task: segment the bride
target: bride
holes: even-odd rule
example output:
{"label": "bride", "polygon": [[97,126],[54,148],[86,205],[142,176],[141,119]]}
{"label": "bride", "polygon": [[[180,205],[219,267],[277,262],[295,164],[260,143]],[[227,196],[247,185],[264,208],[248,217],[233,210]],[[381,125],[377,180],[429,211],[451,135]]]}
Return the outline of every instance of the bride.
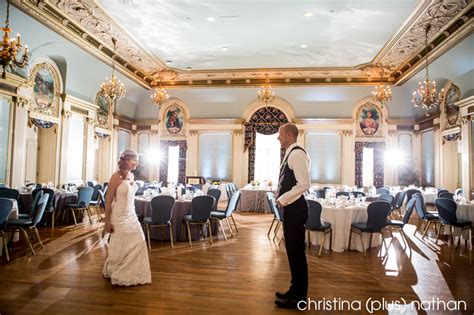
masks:
{"label": "bride", "polygon": [[113,174],[109,181],[108,191],[106,197],[105,220],[105,232],[111,233],[108,249],[108,255],[103,268],[103,274],[105,278],[110,278],[113,285],[121,285],[126,286],[151,283],[151,274],[147,248],[143,231],[135,212],[134,199],[135,193],[137,189],[137,185],[134,180],[134,176],[130,171],[135,169],[138,163],[138,154],[132,150],[126,150],[121,153],[118,163],[119,170]]}

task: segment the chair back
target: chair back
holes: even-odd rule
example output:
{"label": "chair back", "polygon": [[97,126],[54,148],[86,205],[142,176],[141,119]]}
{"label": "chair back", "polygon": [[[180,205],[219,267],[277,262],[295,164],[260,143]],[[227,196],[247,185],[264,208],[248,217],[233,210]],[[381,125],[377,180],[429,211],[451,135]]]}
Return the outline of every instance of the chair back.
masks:
{"label": "chair back", "polygon": [[167,224],[171,220],[172,214],[172,210],[175,204],[175,200],[172,196],[166,195],[161,195],[154,197],[151,201],[151,206],[152,208],[151,219],[154,224]]}
{"label": "chair back", "polygon": [[35,226],[40,222],[42,218],[48,202],[49,194],[45,193],[46,194],[43,194],[39,200],[35,211],[35,215],[33,221],[33,225]]}
{"label": "chair back", "polygon": [[381,201],[388,202],[390,205],[392,209],[393,207],[394,201],[394,197],[392,195],[388,194],[389,195],[385,194],[380,195],[377,199],[377,201]]}
{"label": "chair back", "polygon": [[321,189],[317,190],[316,189],[313,193],[313,195],[317,198],[323,198],[324,200],[325,196],[325,192],[326,194],[325,190]]}
{"label": "chair back", "polygon": [[404,224],[407,224],[415,207],[416,201],[415,199],[412,199],[407,203],[406,210],[405,214],[402,220]]}
{"label": "chair back", "polygon": [[0,198],[0,229],[4,229],[6,225],[8,217],[12,209],[13,205],[13,201],[9,199],[4,198]]}
{"label": "chair back", "polygon": [[239,191],[235,191],[232,195],[228,202],[226,210],[226,217],[228,217],[232,215],[232,214],[235,210],[240,200],[241,194],[241,192]]}
{"label": "chair back", "polygon": [[349,194],[351,193],[344,191],[340,191],[342,192],[336,192],[336,198],[340,196],[344,196],[349,197]]}
{"label": "chair back", "polygon": [[454,194],[457,195],[462,195],[464,192],[462,188],[459,188],[455,190]]}
{"label": "chair back", "polygon": [[93,187],[93,193],[91,199],[91,200],[96,201],[100,200],[99,199],[99,191],[103,190],[102,189],[102,185],[98,184]]}
{"label": "chair back", "polygon": [[221,197],[221,193],[220,189],[214,188],[212,188],[207,191],[207,195],[210,196],[215,197],[213,198],[217,201],[216,202],[213,207],[215,209],[217,209],[217,205],[219,202],[219,198]]}
{"label": "chair back", "polygon": [[450,192],[446,189],[439,189],[437,195],[438,198],[441,198],[441,194],[445,193],[449,193]]}
{"label": "chair back", "polygon": [[394,204],[394,208],[401,208],[406,195],[406,191],[398,191],[395,197]]}
{"label": "chair back", "polygon": [[276,203],[276,201],[275,196],[273,192],[267,192],[266,194],[266,198],[269,204],[271,212],[272,212],[277,220],[281,221],[282,219],[282,217],[279,209]]}
{"label": "chair back", "polygon": [[307,200],[308,204],[308,218],[305,224],[306,229],[311,230],[319,228],[321,225],[321,217],[322,207],[320,203],[314,200]]}
{"label": "chair back", "polygon": [[439,198],[435,200],[435,205],[438,210],[439,216],[443,224],[452,225],[456,223],[457,222],[457,218],[456,214],[457,206],[455,202],[453,200],[445,198]]}
{"label": "chair back", "polygon": [[94,189],[90,187],[80,187],[78,191],[78,198],[77,205],[84,208],[88,207],[91,200],[92,195],[94,191]]}
{"label": "chair back", "polygon": [[439,198],[445,198],[449,199],[454,200],[454,194],[449,192],[444,192],[438,195]]}
{"label": "chair back", "polygon": [[364,197],[367,195],[363,192],[359,191],[355,191],[351,193],[356,197]]}
{"label": "chair back", "polygon": [[230,198],[231,197],[233,192],[231,186],[229,182],[228,184],[224,184],[226,185],[224,186],[226,191],[227,197],[229,200]]}
{"label": "chair back", "polygon": [[33,198],[32,205],[31,203],[29,214],[30,218],[34,218],[38,204],[40,199],[43,195],[43,191],[40,189],[35,189],[32,194]]}
{"label": "chair back", "polygon": [[406,191],[407,201],[407,202],[411,199],[413,195],[418,193],[421,194],[421,191],[420,191],[416,189],[409,189]]}
{"label": "chair back", "polygon": [[95,188],[93,187],[95,187],[93,182],[91,181],[87,181],[87,187]]}
{"label": "chair back", "polygon": [[421,219],[425,219],[426,207],[424,203],[424,199],[421,193],[415,193],[412,198],[415,200],[415,208],[416,212]]}
{"label": "chair back", "polygon": [[9,188],[0,188],[0,198],[5,198],[18,200],[20,195],[19,191],[15,189]]}
{"label": "chair back", "polygon": [[367,211],[368,216],[367,223],[367,228],[373,231],[379,231],[385,226],[387,221],[387,217],[391,209],[390,204],[384,201],[377,201],[369,204]]}
{"label": "chair back", "polygon": [[105,202],[106,204],[105,193],[103,191],[99,191],[99,202],[101,206],[105,209]]}
{"label": "chair back", "polygon": [[389,189],[385,188],[377,188],[376,190],[376,194],[383,195],[390,195],[390,193]]}
{"label": "chair back", "polygon": [[191,213],[193,221],[206,221],[209,219],[211,211],[213,210],[213,206],[215,202],[215,198],[212,196],[207,195],[203,195],[201,196],[197,196],[192,199],[192,209]]}
{"label": "chair back", "polygon": [[37,191],[42,191],[44,195],[45,194],[49,194],[49,196],[45,211],[47,212],[51,212],[53,207],[54,207],[53,203],[54,199],[54,195],[55,193],[53,189],[47,188],[42,188],[38,189],[35,189],[32,193],[33,197]]}

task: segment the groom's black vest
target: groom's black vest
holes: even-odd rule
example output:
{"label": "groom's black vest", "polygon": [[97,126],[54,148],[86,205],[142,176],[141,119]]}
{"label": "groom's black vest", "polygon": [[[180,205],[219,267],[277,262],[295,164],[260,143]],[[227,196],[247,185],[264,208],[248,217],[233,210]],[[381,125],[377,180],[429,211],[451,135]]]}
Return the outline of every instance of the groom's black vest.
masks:
{"label": "groom's black vest", "polygon": [[[304,149],[299,146],[294,146],[287,156],[281,165],[280,172],[278,190],[278,196],[280,196],[287,192],[291,190],[293,186],[295,186],[297,182],[296,178],[294,174],[294,171],[289,168],[288,163],[288,159],[291,153],[295,150],[301,150],[306,153]],[[304,200],[304,196],[302,194],[299,199],[297,201],[301,200],[300,199]]]}

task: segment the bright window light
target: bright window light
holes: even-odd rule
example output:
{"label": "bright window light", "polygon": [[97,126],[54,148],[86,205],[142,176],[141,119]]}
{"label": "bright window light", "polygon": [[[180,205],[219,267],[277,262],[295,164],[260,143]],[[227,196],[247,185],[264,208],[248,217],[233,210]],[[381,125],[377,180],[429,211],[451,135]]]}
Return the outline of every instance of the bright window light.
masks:
{"label": "bright window light", "polygon": [[396,168],[397,167],[406,163],[407,161],[407,155],[402,152],[401,150],[397,149],[391,149],[393,150],[389,150],[385,151],[384,157],[385,161],[385,165]]}
{"label": "bright window light", "polygon": [[373,186],[373,181],[374,175],[373,177],[374,159],[374,149],[372,148],[363,148],[363,164],[362,168],[363,178],[363,186]]}
{"label": "bright window light", "polygon": [[278,133],[271,135],[265,135],[258,133],[256,135],[255,169],[254,178],[260,181],[269,180],[276,184],[278,182],[280,163],[280,150],[281,146],[278,140]]}
{"label": "bright window light", "polygon": [[173,183],[177,184],[178,182],[179,157],[179,146],[171,146],[169,147],[168,164],[168,183]]}
{"label": "bright window light", "polygon": [[162,157],[160,150],[156,148],[152,148],[154,149],[150,149],[145,155],[145,158],[146,162],[150,164],[159,165],[160,162]]}

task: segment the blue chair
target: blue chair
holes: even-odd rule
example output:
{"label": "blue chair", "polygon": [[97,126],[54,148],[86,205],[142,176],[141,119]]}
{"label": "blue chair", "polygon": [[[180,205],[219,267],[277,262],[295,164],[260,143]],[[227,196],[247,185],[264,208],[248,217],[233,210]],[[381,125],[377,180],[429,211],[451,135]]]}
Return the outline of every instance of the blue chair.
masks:
{"label": "blue chair", "polygon": [[385,241],[383,237],[382,230],[387,224],[387,218],[390,212],[390,204],[384,201],[377,201],[369,204],[367,211],[368,219],[367,217],[367,222],[359,222],[351,224],[351,228],[350,233],[348,250],[350,250],[352,232],[359,234],[363,250],[364,257],[366,257],[366,250],[363,243],[362,237],[362,233],[370,233],[369,248],[371,247],[373,233],[380,233],[385,247],[387,248]]}
{"label": "blue chair", "polygon": [[447,189],[441,188],[438,190],[437,197],[440,198],[441,198],[441,194],[444,193],[449,193],[449,191]]}
{"label": "blue chair", "polygon": [[0,188],[0,198],[14,199],[17,200],[19,199],[20,194],[18,190],[10,188]]}
{"label": "blue chair", "polygon": [[351,192],[341,191],[340,192],[336,192],[336,198],[340,196],[344,196],[349,197],[350,193]]}
{"label": "blue chair", "polygon": [[33,255],[35,255],[35,250],[33,245],[37,245],[30,242],[30,238],[27,232],[27,227],[32,237],[33,242],[35,237],[36,237],[41,247],[41,248],[45,248],[43,244],[36,226],[41,220],[45,210],[49,196],[49,194],[43,194],[38,202],[34,217],[27,219],[22,219],[8,220],[6,228],[14,230],[20,230],[22,231],[31,250]]}
{"label": "blue chair", "polygon": [[411,197],[415,199],[415,206],[416,214],[417,212],[419,218],[414,234],[414,236],[419,229],[420,231],[422,227],[424,222],[428,222],[422,234],[422,239],[424,238],[431,224],[434,223],[435,229],[436,231],[436,225],[439,221],[439,217],[438,213],[432,213],[427,211],[423,196],[420,192],[415,194]]}
{"label": "blue chair", "polygon": [[5,250],[7,261],[9,261],[9,253],[6,238],[4,231],[6,227],[7,223],[8,217],[13,207],[13,201],[9,199],[4,198],[0,198],[0,229],[3,242],[3,249]]}
{"label": "blue chair", "polygon": [[[77,228],[77,221],[75,213],[75,211],[87,212],[90,223],[91,225],[92,223],[91,217],[92,217],[89,207],[89,206],[92,196],[94,189],[90,187],[80,187],[78,191],[78,199],[77,203],[73,204],[67,204],[66,207],[70,209],[72,213],[75,225]],[[63,214],[63,219],[64,221],[64,216],[65,212]]]}
{"label": "blue chair", "polygon": [[151,206],[152,208],[151,217],[144,217],[144,223],[146,228],[147,236],[149,251],[151,251],[150,231],[150,227],[154,227],[157,226],[161,227],[162,240],[163,238],[163,226],[169,226],[171,246],[171,248],[174,248],[173,243],[173,231],[171,219],[172,217],[172,210],[175,204],[175,200],[172,196],[166,195],[155,196],[151,201]]}
{"label": "blue chair", "polygon": [[392,195],[382,194],[377,197],[377,201],[381,201],[386,202],[390,204],[390,211],[389,216],[391,215],[394,209],[394,199],[395,199]]}
{"label": "blue chair", "polygon": [[92,206],[96,208],[97,215],[100,222],[102,219],[102,217],[100,209],[101,200],[100,199],[100,192],[102,192],[102,185],[98,184],[93,187],[93,192],[90,203],[90,206]]}
{"label": "blue chair", "polygon": [[[440,222],[441,224],[437,234],[436,245],[441,231],[443,226],[450,226],[450,235],[453,242],[454,242],[453,229],[456,228],[460,228],[461,230],[456,247],[456,249],[459,245],[460,241],[463,230],[469,230],[469,240],[471,240],[472,222],[470,221],[457,219],[456,212],[457,208],[457,204],[453,200],[445,198],[439,198],[435,200],[436,209],[438,209]],[[465,239],[465,244],[467,247],[467,239]]]}
{"label": "blue chair", "polygon": [[[229,218],[230,217],[231,217],[233,221],[232,213],[234,212],[239,201],[241,196],[241,191],[236,191],[238,192],[234,192],[228,202],[227,207],[225,212],[217,211],[212,211],[211,214],[210,219],[216,221],[218,221],[221,229],[223,233],[225,240],[227,240],[227,236],[226,235],[222,224],[222,220],[226,219],[231,235],[231,237],[233,237],[233,233]],[[234,224],[237,230],[237,226],[235,224],[235,220]]]}
{"label": "blue chair", "polygon": [[396,195],[394,201],[393,208],[392,212],[394,213],[397,212],[399,217],[401,217],[401,209],[403,205],[404,200],[406,196],[406,191],[398,191]]}
{"label": "blue chair", "polygon": [[387,188],[377,188],[376,190],[376,194],[381,195],[390,195],[390,190]]}
{"label": "blue chair", "polygon": [[[274,230],[274,233],[273,242],[277,236],[277,233],[283,221],[283,216],[282,211],[277,205],[274,193],[272,192],[267,192],[266,194],[266,198],[269,205],[270,209],[274,216],[272,223],[268,232],[267,235],[269,237],[271,231],[274,223],[276,222],[277,223]],[[279,245],[281,242],[282,238],[280,238]]]}
{"label": "blue chair", "polygon": [[34,197],[36,193],[41,191],[43,194],[47,194],[49,195],[47,203],[45,210],[45,212],[51,213],[51,221],[52,229],[54,229],[55,217],[54,197],[55,193],[53,189],[45,188],[38,188],[40,189],[36,189],[31,193]]}
{"label": "blue chair", "polygon": [[30,219],[34,217],[35,211],[40,198],[41,198],[43,194],[43,190],[42,192],[41,189],[38,192],[36,189],[34,194],[32,194],[33,200],[31,204],[30,209],[28,213],[20,214],[18,216],[19,219]]}
{"label": "blue chair", "polygon": [[329,234],[330,238],[330,246],[329,250],[332,251],[332,230],[331,223],[325,222],[321,224],[321,217],[322,207],[320,203],[316,201],[312,200],[307,200],[309,206],[307,222],[305,224],[305,228],[308,232],[308,247],[311,248],[311,241],[310,232],[312,231],[319,232],[323,232],[323,236],[320,247],[318,256],[321,256],[322,250],[325,240],[326,234]]}
{"label": "blue chair", "polygon": [[462,188],[459,188],[455,190],[454,194],[457,195],[462,195],[464,192]]}
{"label": "blue chair", "polygon": [[318,189],[320,190],[315,190],[313,193],[313,194],[315,197],[316,198],[323,198],[324,200],[326,192],[326,191],[322,189]]}
{"label": "blue chair", "polygon": [[213,211],[216,211],[217,209],[218,204],[221,194],[221,193],[220,189],[215,188],[211,188],[207,190],[207,195],[211,196],[215,198],[215,204],[213,206]]}
{"label": "blue chair", "polygon": [[404,226],[408,223],[415,206],[416,201],[412,198],[407,204],[406,211],[402,221],[394,220],[388,220],[387,223],[387,228],[388,226],[392,237],[393,239],[393,236],[391,228],[396,228],[399,232],[401,236],[403,243],[404,241],[405,246],[408,246],[408,240],[406,235],[403,230]]}
{"label": "blue chair", "polygon": [[440,194],[438,194],[438,198],[444,198],[452,200],[454,200],[454,194],[449,192],[444,192]]}
{"label": "blue chair", "polygon": [[417,189],[408,189],[406,192],[407,202],[411,199],[413,195],[419,193],[417,194],[421,194],[421,191]]}
{"label": "blue chair", "polygon": [[[192,199],[192,204],[191,215],[186,215],[183,220],[186,223],[189,243],[190,248],[192,246],[191,233],[190,229],[190,225],[200,225],[203,231],[207,224],[209,233],[210,243],[212,246],[212,231],[210,222],[209,218],[215,202],[215,198],[206,194],[201,196],[197,196]],[[204,238],[204,232],[203,235]]]}

